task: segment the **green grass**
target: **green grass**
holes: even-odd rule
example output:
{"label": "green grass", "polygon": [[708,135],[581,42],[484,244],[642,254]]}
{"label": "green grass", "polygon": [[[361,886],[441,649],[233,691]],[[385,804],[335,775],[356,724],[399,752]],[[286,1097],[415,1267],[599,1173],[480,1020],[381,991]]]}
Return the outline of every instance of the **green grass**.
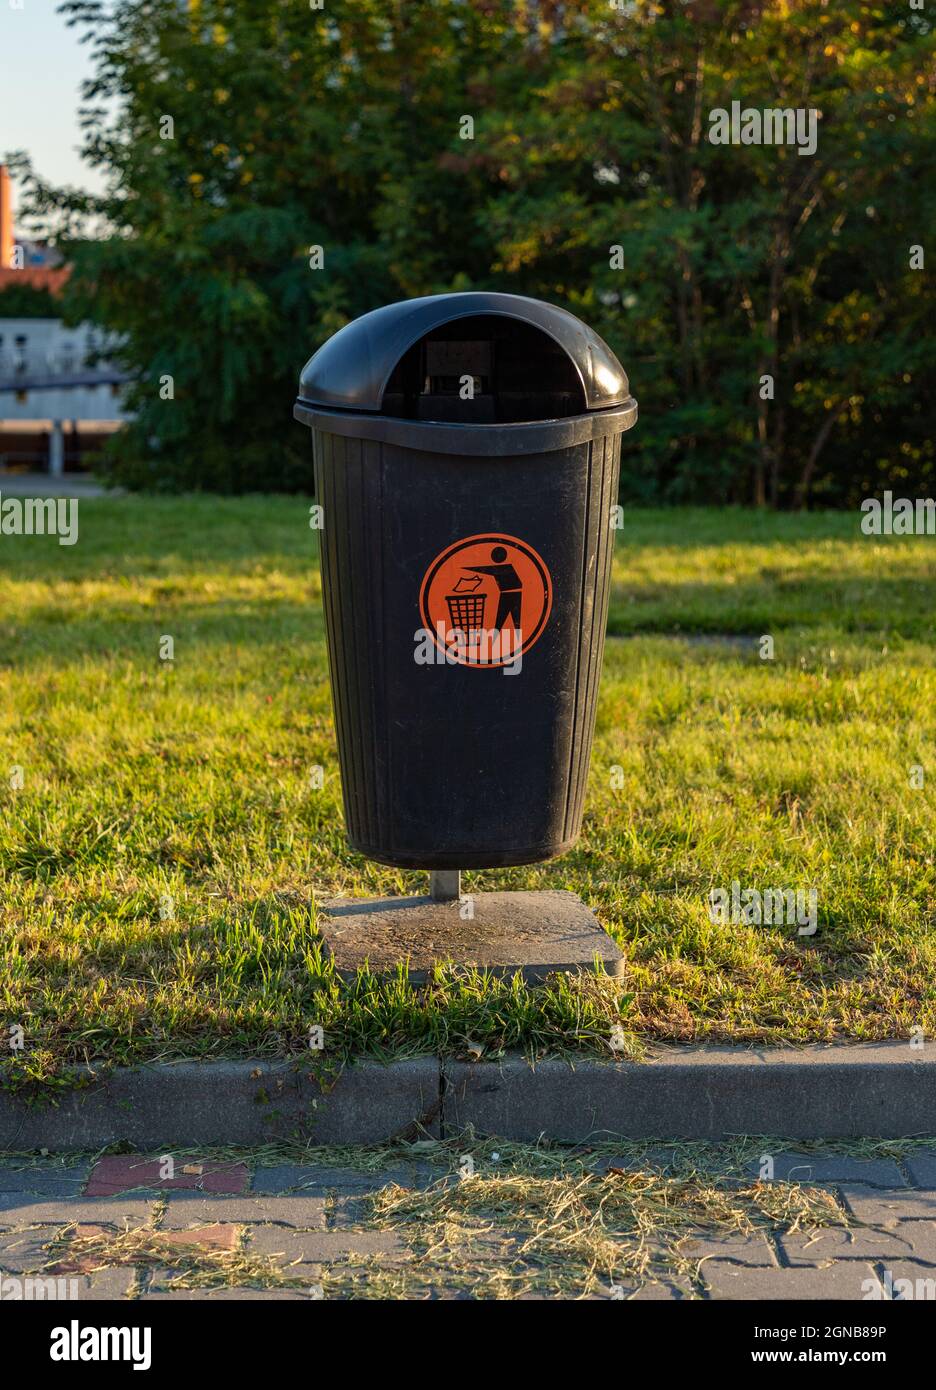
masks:
{"label": "green grass", "polygon": [[[342,987],[320,957],[314,903],[324,895],[415,892],[425,879],[365,862],[344,843],[317,571],[306,499],[182,499],[82,500],[80,544],[0,536],[0,1025],[23,1024],[27,1045],[4,1062],[9,1079],[54,1081],[85,1058],[108,1064],[158,1057],[284,1054],[302,1049],[312,1023],[325,1025],[329,1060],[351,1053],[608,1050],[612,1026],[622,1022],[631,1051],[652,1040],[796,1041],[898,1037],[936,1029],[934,663],[936,540],[861,537],[855,516],[762,516],[742,511],[629,512],[619,541],[608,647],[583,838],[571,853],[548,866],[465,875],[465,887],[571,887],[593,905],[628,957],[623,982],[584,977],[541,990],[443,971],[427,990],[365,978]],[[817,888],[819,929],[813,938],[787,928],[711,924],[705,895],[736,878],[746,887]],[[719,641],[720,634],[772,635],[776,658],[763,662],[754,643]],[[162,636],[174,638],[174,662],[159,660]],[[909,786],[913,764],[926,768],[923,789]],[[309,769],[325,768],[325,787],[313,789]],[[10,787],[13,767],[22,767],[23,788]]]}

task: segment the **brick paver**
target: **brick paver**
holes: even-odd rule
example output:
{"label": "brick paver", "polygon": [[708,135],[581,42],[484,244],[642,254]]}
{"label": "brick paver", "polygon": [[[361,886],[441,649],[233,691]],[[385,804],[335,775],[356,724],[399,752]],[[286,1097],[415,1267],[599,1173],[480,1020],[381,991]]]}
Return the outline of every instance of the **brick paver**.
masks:
{"label": "brick paver", "polygon": [[170,1198],[158,1224],[160,1229],[184,1228],[211,1222],[266,1223],[289,1226],[301,1230],[326,1230],[329,1198],[310,1196],[282,1197],[262,1195],[255,1197],[248,1195],[236,1197],[226,1196],[205,1197],[200,1195],[176,1192]]}
{"label": "brick paver", "polygon": [[335,1191],[370,1192],[384,1187],[392,1183],[407,1188],[414,1187],[426,1179],[426,1171],[415,1165],[395,1165],[377,1173],[345,1168],[283,1166],[260,1168],[255,1172],[251,1188],[254,1193],[277,1195],[301,1193],[308,1196],[325,1196]]}
{"label": "brick paver", "polygon": [[751,1267],[720,1260],[710,1260],[703,1267],[702,1275],[708,1297],[759,1301],[778,1299],[807,1300],[862,1300],[865,1296],[864,1281],[874,1278],[874,1271],[870,1264],[858,1261],[836,1262],[827,1266],[812,1268]]}
{"label": "brick paver", "polygon": [[[890,1258],[912,1256],[914,1249],[914,1232],[898,1227],[891,1230],[869,1227],[855,1227],[847,1229],[832,1227],[809,1233],[798,1232],[778,1235],[777,1242],[782,1261],[792,1267],[825,1264],[833,1260],[857,1259],[877,1261]],[[936,1242],[931,1242],[930,1247],[936,1254]]]}
{"label": "brick paver", "polygon": [[[456,1239],[433,1226],[429,1240],[417,1220],[400,1221],[394,1229],[376,1228],[371,1196],[390,1185],[412,1190],[459,1182],[447,1166],[401,1161],[377,1170],[345,1166],[227,1162],[177,1157],[172,1180],[160,1178],[160,1155],[109,1155],[95,1162],[0,1161],[0,1276],[4,1296],[203,1301],[352,1298],[367,1295],[461,1300],[491,1295],[492,1279],[499,1279],[499,1295],[534,1299],[581,1296],[604,1300],[746,1299],[936,1301],[936,1152],[916,1151],[900,1160],[853,1158],[832,1153],[800,1153],[794,1147],[774,1155],[774,1179],[823,1186],[837,1201],[843,1222],[813,1231],[772,1228],[750,1232],[708,1229],[687,1232],[667,1265],[663,1247],[655,1249],[647,1275],[600,1279],[597,1286],[576,1287],[577,1269],[554,1285],[544,1276],[562,1275],[547,1260],[529,1291],[524,1280],[537,1263],[516,1208],[500,1220],[496,1206]],[[586,1164],[604,1173],[648,1166],[604,1157]],[[663,1148],[647,1157],[665,1172],[670,1158]],[[624,1252],[628,1236],[611,1231]],[[485,1167],[477,1181],[497,1175]],[[608,1183],[627,1181],[611,1172]]]}
{"label": "brick paver", "polygon": [[688,1237],[679,1243],[679,1253],[695,1262],[716,1258],[750,1266],[777,1266],[777,1257],[764,1235],[739,1236],[704,1233]]}
{"label": "brick paver", "polygon": [[0,1194],[0,1229],[47,1223],[90,1222],[116,1226],[149,1224],[152,1219],[155,1202],[151,1199],[122,1197],[82,1198],[53,1200],[44,1196],[25,1193]]}
{"label": "brick paver", "polygon": [[64,1166],[41,1161],[26,1167],[12,1167],[0,1166],[0,1193],[26,1193],[50,1197],[74,1197],[81,1193],[90,1173],[90,1163]]}
{"label": "brick paver", "polygon": [[[861,1183],[888,1189],[898,1189],[906,1186],[906,1181],[895,1161],[887,1159],[860,1159],[839,1155],[827,1156],[784,1151],[770,1156],[773,1164],[773,1180],[816,1184]],[[755,1162],[748,1169],[752,1176],[759,1176],[761,1165]]]}
{"label": "brick paver", "polygon": [[157,1190],[187,1189],[210,1193],[239,1193],[246,1190],[250,1178],[246,1165],[202,1162],[188,1158],[173,1162],[173,1177],[162,1177],[163,1164],[161,1159],[152,1160],[132,1155],[116,1155],[102,1158],[94,1167],[88,1179],[86,1190],[87,1196],[110,1196],[143,1188]]}
{"label": "brick paver", "polygon": [[908,1155],[905,1160],[905,1165],[914,1184],[921,1188],[936,1189],[936,1153],[930,1152],[920,1152],[922,1153]]}
{"label": "brick paver", "polygon": [[384,1259],[398,1259],[407,1257],[408,1249],[395,1233],[367,1231],[335,1231],[320,1233],[303,1233],[270,1226],[250,1227],[248,1252],[270,1255],[279,1266],[290,1267],[333,1262],[351,1257],[360,1258],[379,1256]]}
{"label": "brick paver", "polygon": [[843,1185],[840,1189],[848,1208],[858,1220],[865,1224],[890,1229],[905,1220],[936,1220],[936,1192],[918,1191],[910,1189],[884,1192]]}

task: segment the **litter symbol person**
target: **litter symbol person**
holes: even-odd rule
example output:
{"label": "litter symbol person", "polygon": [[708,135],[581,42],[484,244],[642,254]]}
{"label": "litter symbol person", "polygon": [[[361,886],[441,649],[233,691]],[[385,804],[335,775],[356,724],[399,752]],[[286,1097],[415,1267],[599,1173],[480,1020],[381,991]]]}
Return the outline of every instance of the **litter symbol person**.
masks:
{"label": "litter symbol person", "polygon": [[494,625],[494,630],[501,630],[505,625],[508,618],[512,619],[515,632],[520,632],[522,596],[522,583],[514,566],[507,561],[507,551],[503,546],[497,545],[491,551],[491,559],[495,563],[484,566],[463,566],[470,573],[490,575],[496,583],[499,593],[499,600]]}

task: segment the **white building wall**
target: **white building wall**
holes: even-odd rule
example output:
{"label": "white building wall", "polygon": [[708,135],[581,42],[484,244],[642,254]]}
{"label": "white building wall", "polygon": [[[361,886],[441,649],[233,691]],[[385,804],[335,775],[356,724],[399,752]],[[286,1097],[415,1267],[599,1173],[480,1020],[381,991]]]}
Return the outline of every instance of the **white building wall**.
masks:
{"label": "white building wall", "polygon": [[[0,421],[67,420],[119,423],[127,419],[121,386],[114,388],[110,383],[31,387],[27,384],[30,379],[92,375],[107,368],[106,348],[116,340],[90,325],[67,327],[58,319],[0,318],[0,386],[11,386],[21,377],[25,386],[22,391],[0,390]],[[101,353],[101,359],[94,368],[87,368],[88,357]]]}

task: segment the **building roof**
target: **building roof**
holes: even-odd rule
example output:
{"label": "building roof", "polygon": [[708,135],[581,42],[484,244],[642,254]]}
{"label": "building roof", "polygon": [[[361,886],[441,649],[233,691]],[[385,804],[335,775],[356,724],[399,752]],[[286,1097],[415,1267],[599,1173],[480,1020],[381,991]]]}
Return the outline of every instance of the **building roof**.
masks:
{"label": "building roof", "polygon": [[72,268],[66,265],[60,266],[25,266],[20,269],[0,268],[0,291],[13,286],[28,285],[36,289],[44,289],[54,296],[58,296],[62,291]]}

